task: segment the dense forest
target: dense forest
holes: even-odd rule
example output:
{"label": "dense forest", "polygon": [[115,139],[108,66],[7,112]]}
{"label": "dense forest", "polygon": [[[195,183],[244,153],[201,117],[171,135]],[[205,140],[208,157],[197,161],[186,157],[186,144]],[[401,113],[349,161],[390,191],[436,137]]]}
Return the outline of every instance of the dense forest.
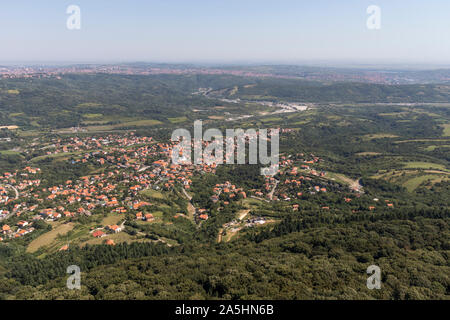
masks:
{"label": "dense forest", "polygon": [[238,86],[238,91],[231,89],[224,91],[219,91],[230,98],[237,98],[261,100],[285,100],[324,103],[399,103],[448,102],[450,95],[450,86],[447,84],[430,84],[424,85],[420,84],[410,85],[391,85],[359,83],[337,82],[332,83],[324,82],[317,82],[301,80],[276,79],[258,79],[251,84]]}
{"label": "dense forest", "polygon": [[[289,217],[273,230],[228,244],[210,245],[195,241],[171,252],[163,248],[143,246],[130,246],[87,248],[80,251],[72,251],[70,255],[58,254],[43,261],[30,257],[11,262],[16,267],[1,282],[1,293],[4,299],[12,295],[20,299],[59,299],[63,298],[100,299],[206,299],[210,298],[239,299],[325,299],[329,298],[352,299],[378,298],[385,299],[442,299],[448,297],[449,280],[448,275],[448,231],[449,211],[443,212],[398,213],[390,216],[387,220],[382,217],[378,219],[362,218],[357,221],[333,221],[322,216],[313,216],[307,221],[294,221]],[[65,288],[65,267],[69,264],[79,264],[86,273],[82,291],[70,291]],[[383,291],[368,291],[365,285],[365,270],[368,264],[377,264],[383,269]],[[2,259],[7,258],[9,253],[2,249]]]}

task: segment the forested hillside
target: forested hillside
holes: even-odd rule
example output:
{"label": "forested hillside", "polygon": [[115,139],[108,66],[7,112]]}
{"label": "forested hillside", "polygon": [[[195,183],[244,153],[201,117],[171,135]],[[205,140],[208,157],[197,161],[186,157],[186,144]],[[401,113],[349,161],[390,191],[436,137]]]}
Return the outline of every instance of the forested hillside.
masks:
{"label": "forested hillside", "polygon": [[424,85],[420,84],[410,85],[391,85],[341,82],[317,82],[297,80],[275,79],[261,79],[250,85],[241,85],[226,91],[225,95],[230,98],[237,98],[261,100],[285,100],[324,103],[399,103],[448,102],[450,98],[450,86],[447,84],[434,84]]}

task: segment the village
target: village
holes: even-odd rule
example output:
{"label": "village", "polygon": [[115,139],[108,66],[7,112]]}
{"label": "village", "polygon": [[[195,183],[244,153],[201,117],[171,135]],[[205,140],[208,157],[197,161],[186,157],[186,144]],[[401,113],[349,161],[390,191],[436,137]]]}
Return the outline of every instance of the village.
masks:
{"label": "village", "polygon": [[[189,211],[177,213],[176,217],[186,217],[190,210],[194,223],[208,220],[210,216],[210,207],[196,207],[191,200],[190,190],[193,178],[207,174],[215,174],[218,165],[205,160],[202,164],[171,164],[171,158],[174,142],[157,142],[151,137],[137,136],[132,132],[124,135],[111,134],[104,136],[55,138],[43,144],[34,141],[25,152],[30,153],[38,151],[42,154],[29,161],[34,164],[43,159],[59,160],[74,166],[78,164],[89,164],[95,169],[92,174],[81,177],[75,181],[69,180],[62,184],[51,186],[42,186],[42,169],[31,165],[13,172],[4,172],[0,177],[0,216],[1,234],[0,241],[11,241],[36,231],[35,223],[41,220],[48,222],[67,220],[79,216],[91,216],[100,210],[121,216],[132,215],[136,221],[152,222],[156,220],[152,213],[157,207],[143,195],[149,190],[167,192],[175,189],[182,190],[181,196],[189,202]],[[252,199],[266,203],[283,201],[289,204],[292,212],[301,212],[301,201],[304,197],[328,192],[341,193],[345,203],[351,203],[352,198],[358,198],[364,193],[361,188],[350,186],[346,188],[334,181],[324,169],[314,169],[323,166],[323,159],[317,156],[300,153],[293,155],[281,155],[277,176],[265,176],[264,183],[259,188],[245,189],[228,181],[216,184],[211,190],[210,203],[220,205],[219,211],[233,202],[242,204],[245,199]],[[121,225],[107,225],[90,231],[92,237],[101,238],[110,233],[121,233],[125,228],[125,219]],[[256,215],[248,218],[244,227],[266,224],[268,219]],[[224,228],[235,228],[237,223],[232,221]],[[378,199],[366,209],[374,210]],[[330,210],[330,205],[322,205],[322,210]],[[386,200],[386,206],[393,208],[394,204]],[[115,242],[105,241],[111,245]],[[62,250],[68,249],[65,245]]]}

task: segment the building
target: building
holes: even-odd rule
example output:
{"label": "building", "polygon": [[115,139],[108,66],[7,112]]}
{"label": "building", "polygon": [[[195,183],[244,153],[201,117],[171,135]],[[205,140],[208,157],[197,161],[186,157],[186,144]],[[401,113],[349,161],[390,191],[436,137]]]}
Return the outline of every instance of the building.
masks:
{"label": "building", "polygon": [[116,225],[111,225],[107,226],[107,229],[115,233],[118,233],[122,231],[122,228]]}
{"label": "building", "polygon": [[93,237],[100,238],[106,236],[106,235],[103,231],[99,230],[96,231],[92,233]]}

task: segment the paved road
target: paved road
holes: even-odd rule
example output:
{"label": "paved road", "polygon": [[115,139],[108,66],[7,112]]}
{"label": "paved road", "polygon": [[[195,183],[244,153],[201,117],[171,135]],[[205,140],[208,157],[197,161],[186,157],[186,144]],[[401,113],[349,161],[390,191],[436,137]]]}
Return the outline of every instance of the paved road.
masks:
{"label": "paved road", "polygon": [[148,169],[149,167],[150,169],[150,166],[146,166],[142,168],[137,171],[138,172],[142,172]]}
{"label": "paved road", "polygon": [[15,192],[15,199],[18,199],[19,197],[19,193],[17,189],[13,186],[8,184],[8,185],[5,186],[8,187],[12,188]]}
{"label": "paved road", "polygon": [[362,180],[358,179],[354,181],[350,184],[350,188],[351,188],[356,191],[360,193],[364,193],[363,188],[363,187],[360,183],[360,181]]}
{"label": "paved road", "polygon": [[244,218],[251,210],[247,209],[248,210],[243,210],[240,212],[239,219],[240,220],[242,221]]}
{"label": "paved road", "polygon": [[182,190],[187,199],[190,201],[192,200],[192,196],[191,196],[186,192],[185,188],[182,188]]}
{"label": "paved road", "polygon": [[2,219],[0,216],[0,222],[4,220],[6,220],[10,218],[13,214],[12,212],[10,213],[4,217]]}
{"label": "paved road", "polygon": [[[18,199],[19,198],[19,194],[18,190],[13,186],[8,184],[4,186],[7,187],[12,188],[15,192],[15,199]],[[0,221],[6,220],[10,218],[14,213],[15,212],[12,212],[10,213],[4,217],[2,218],[0,218]]]}
{"label": "paved road", "polygon": [[274,180],[276,181],[274,186],[273,187],[271,191],[268,195],[270,200],[274,199],[273,198],[273,195],[279,182],[278,180]]}
{"label": "paved road", "polygon": [[250,198],[256,199],[262,201],[268,202],[269,204],[270,201],[266,199],[258,197],[251,195]]}

